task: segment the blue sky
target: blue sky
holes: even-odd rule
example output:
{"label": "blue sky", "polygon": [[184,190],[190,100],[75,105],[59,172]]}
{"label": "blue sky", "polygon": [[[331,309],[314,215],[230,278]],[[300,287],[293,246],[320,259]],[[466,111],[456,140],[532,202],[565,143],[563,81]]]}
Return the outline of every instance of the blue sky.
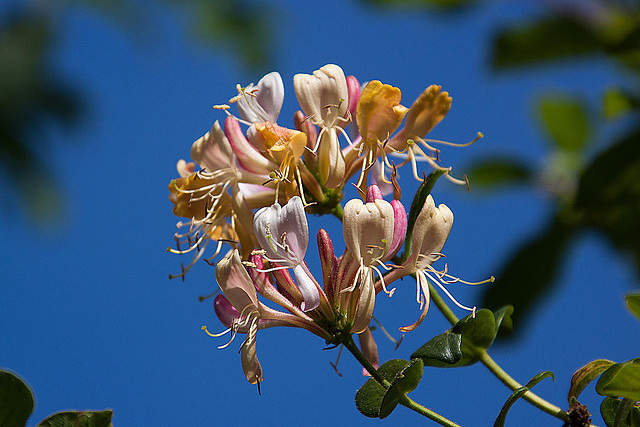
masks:
{"label": "blue sky", "polygon": [[[179,271],[181,258],[167,253],[178,219],[172,216],[166,188],[179,158],[188,158],[191,143],[224,116],[210,107],[232,97],[237,83],[257,82],[261,75],[248,72],[235,57],[194,42],[185,30],[193,18],[178,9],[168,10],[150,2],[148,32],[142,38],[133,36],[102,16],[83,8],[70,8],[60,21],[61,36],[50,59],[54,68],[85,91],[88,114],[82,125],[70,133],[51,128],[52,147],[45,159],[57,175],[67,212],[61,226],[49,231],[37,228],[16,210],[0,217],[0,291],[0,366],[14,370],[29,383],[37,398],[30,426],[60,409],[114,409],[114,425],[244,425],[419,424],[423,419],[402,407],[384,421],[364,419],[355,408],[352,397],[364,381],[356,362],[345,352],[339,366],[344,376],[339,378],[329,365],[338,353],[323,350],[324,342],[305,331],[279,328],[258,333],[258,352],[265,376],[261,395],[244,380],[237,351],[240,340],[223,350],[215,348],[225,342],[208,337],[199,328],[221,329],[210,304],[196,299],[217,289],[212,268],[203,263],[193,268],[184,282],[166,277]],[[296,72],[309,73],[327,63],[335,63],[364,82],[375,78],[400,87],[407,105],[429,84],[441,84],[454,98],[452,110],[432,136],[463,143],[482,130],[487,137],[466,150],[446,149],[442,159],[461,175],[473,159],[506,152],[539,164],[545,161],[548,149],[532,118],[532,103],[539,91],[560,89],[578,94],[596,106],[602,89],[619,80],[612,65],[596,58],[493,75],[487,67],[490,36],[499,24],[539,13],[524,2],[510,5],[487,4],[456,16],[369,8],[361,1],[311,1],[274,1],[281,13],[274,31],[274,68],[283,75],[286,93],[280,124],[288,124],[296,106],[291,79]],[[622,294],[637,286],[631,266],[593,233],[574,244],[554,290],[540,306],[521,339],[509,346],[498,346],[490,354],[522,383],[542,370],[553,370],[557,381],[543,381],[536,390],[551,402],[565,406],[571,373],[596,357],[623,361],[639,356],[638,323],[623,308]],[[495,273],[516,245],[541,229],[552,205],[542,191],[515,187],[499,194],[468,193],[442,180],[434,190],[435,201],[452,207],[456,220],[445,250],[451,271],[465,279],[482,279]],[[478,364],[458,370],[425,369],[424,380],[411,397],[463,425],[491,425],[510,392]],[[405,280],[392,299],[380,295],[375,314],[390,331],[413,322],[418,315],[413,282]],[[398,351],[376,332],[381,359],[407,358],[416,347],[449,327],[434,307],[420,328],[407,336]],[[558,425],[558,421],[519,401],[507,419],[520,425]],[[309,222],[312,234],[321,226],[328,230],[339,248],[342,232],[336,219],[313,219]],[[480,300],[481,290],[452,285],[450,290],[467,305]],[[598,420],[599,398],[590,387],[582,396]],[[403,183],[407,205],[416,186],[406,171]],[[317,254],[312,247],[307,254],[312,271],[318,271]],[[3,197],[16,197],[2,186]]]}

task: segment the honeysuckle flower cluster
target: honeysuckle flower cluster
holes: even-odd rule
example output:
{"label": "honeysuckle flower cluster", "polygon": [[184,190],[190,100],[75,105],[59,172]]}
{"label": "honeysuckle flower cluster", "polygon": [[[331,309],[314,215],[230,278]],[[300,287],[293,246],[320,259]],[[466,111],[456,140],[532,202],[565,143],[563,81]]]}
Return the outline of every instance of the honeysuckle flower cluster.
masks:
{"label": "honeysuckle flower cluster", "polygon": [[[410,163],[413,175],[419,179],[416,161],[422,159],[455,183],[467,183],[450,176],[451,168],[439,166],[439,152],[425,136],[442,120],[451,107],[451,97],[437,85],[430,85],[409,108],[402,105],[400,89],[373,79],[362,87],[355,76],[346,76],[341,68],[330,63],[310,74],[296,74],[292,84],[302,110],[293,114],[294,129],[278,125],[284,97],[284,84],[278,72],[267,73],[256,85],[237,86],[237,94],[226,103],[214,106],[228,115],[222,124],[216,119],[210,131],[193,143],[190,163],[180,159],[177,166],[179,177],[171,181],[169,189],[174,214],[187,220],[179,222],[172,253],[192,254],[189,262],[176,277],[183,277],[200,258],[215,266],[215,277],[222,291],[214,300],[215,314],[228,329],[214,336],[231,333],[230,343],[239,332],[246,335],[240,350],[243,370],[248,381],[255,385],[264,379],[256,351],[257,331],[274,326],[301,327],[324,339],[329,344],[339,345],[346,335],[360,334],[363,350],[372,362],[378,359],[369,328],[378,291],[393,296],[393,281],[411,274],[417,278],[417,300],[422,310],[419,319],[402,331],[414,330],[425,317],[429,303],[429,281],[440,286],[458,306],[473,311],[454,300],[443,285],[460,280],[434,268],[453,224],[453,213],[444,205],[436,207],[430,195],[416,219],[411,236],[411,253],[397,258],[407,234],[407,215],[395,177],[397,167]],[[332,214],[341,219],[346,250],[338,258],[326,229],[317,232],[321,274],[318,281],[306,262],[309,233],[307,214]],[[361,195],[341,204],[345,187],[352,178]],[[381,189],[394,181],[394,200],[385,201]],[[227,245],[229,249],[219,262],[213,261]],[[213,242],[215,249],[204,259],[207,246]],[[403,159],[396,167],[392,157]],[[277,309],[263,304],[268,299]]]}

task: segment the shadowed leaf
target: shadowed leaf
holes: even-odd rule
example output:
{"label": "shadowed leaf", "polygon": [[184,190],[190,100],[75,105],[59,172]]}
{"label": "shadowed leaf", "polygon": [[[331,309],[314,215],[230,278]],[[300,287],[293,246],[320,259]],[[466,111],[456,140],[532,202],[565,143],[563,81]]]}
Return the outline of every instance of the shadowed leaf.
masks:
{"label": "shadowed leaf", "polygon": [[37,427],[110,427],[112,426],[111,422],[113,411],[109,410],[105,410],[103,411],[69,411],[57,413],[47,418],[37,425]]}
{"label": "shadowed leaf", "polygon": [[579,215],[582,225],[593,227],[605,234],[618,249],[630,251],[633,255],[636,267],[640,267],[640,228],[640,202],[640,148],[640,128],[637,128],[595,158],[591,164],[587,167],[580,178],[578,192],[575,203],[575,208]]}
{"label": "shadowed leaf", "polygon": [[[536,303],[540,300],[553,284],[553,280],[564,259],[568,244],[575,230],[571,227],[556,219],[544,230],[531,240],[525,243],[514,253],[500,272],[495,275],[496,279],[492,285],[488,286],[483,296],[482,306],[493,308],[510,304],[514,306],[513,320],[522,324],[530,313]],[[512,336],[518,335],[516,331]]]}
{"label": "shadowed leaf", "polygon": [[478,162],[470,166],[468,174],[470,184],[473,189],[480,188],[482,189],[515,184],[526,182],[530,179],[532,172],[530,168],[522,162],[514,159],[502,158],[494,158]]}
{"label": "shadowed leaf", "polygon": [[462,335],[447,331],[442,334],[436,336],[419,348],[411,355],[411,359],[419,358],[423,360],[424,364],[428,366],[443,367],[452,367],[462,359]]}
{"label": "shadowed leaf", "polygon": [[423,371],[423,363],[421,359],[413,359],[410,363],[401,370],[394,378],[384,396],[380,408],[380,419],[385,418],[392,413],[401,398],[416,389],[422,379]]}
{"label": "shadowed leaf", "polygon": [[625,296],[625,299],[627,306],[632,313],[639,319],[640,319],[640,292],[636,292],[638,293],[629,294]]}
{"label": "shadowed leaf", "polygon": [[[386,390],[383,386],[378,383],[374,378],[370,378],[357,392],[355,398],[356,406],[359,412],[368,417],[375,418],[380,417],[380,409]],[[378,369],[378,373],[386,380],[392,382],[397,373],[402,371],[411,362],[401,359],[392,359],[385,363]]]}
{"label": "shadowed leaf", "polygon": [[495,68],[500,68],[527,65],[532,63],[596,52],[600,50],[602,46],[597,37],[585,27],[573,20],[565,17],[552,17],[536,22],[515,26],[511,28],[500,30],[493,38],[493,51],[491,55],[491,65]]}
{"label": "shadowed leaf", "polygon": [[570,404],[573,398],[578,398],[581,393],[587,386],[590,383],[602,373],[615,363],[612,361],[603,359],[599,359],[591,362],[582,367],[573,374],[570,389],[568,395],[568,400]]}
{"label": "shadowed leaf", "polygon": [[631,403],[633,402],[618,399],[613,397],[605,397],[600,406],[600,411],[603,419],[607,427],[640,427],[640,407]]}
{"label": "shadowed leaf", "polygon": [[22,380],[12,373],[0,370],[0,426],[7,427],[23,427],[34,410],[34,401],[33,396],[29,388]]}
{"label": "shadowed leaf", "polygon": [[554,145],[567,151],[577,152],[584,148],[590,136],[591,131],[586,111],[581,100],[569,96],[558,94],[550,94],[540,98],[536,104],[537,115],[540,123]]}
{"label": "shadowed leaf", "polygon": [[513,322],[511,317],[514,311],[514,307],[511,305],[507,305],[495,311],[494,315],[495,317],[495,331],[496,335],[506,335],[512,332],[513,328]]}

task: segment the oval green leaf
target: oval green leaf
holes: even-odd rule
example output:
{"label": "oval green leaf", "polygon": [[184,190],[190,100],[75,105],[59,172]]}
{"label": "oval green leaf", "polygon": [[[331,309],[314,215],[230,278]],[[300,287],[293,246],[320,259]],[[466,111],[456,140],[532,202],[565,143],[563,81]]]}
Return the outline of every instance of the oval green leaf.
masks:
{"label": "oval green leaf", "polygon": [[452,367],[462,359],[462,348],[461,350],[462,336],[453,332],[448,331],[435,337],[430,340],[418,349],[411,355],[411,359],[421,358],[425,365],[437,367]]}
{"label": "oval green leaf", "polygon": [[48,417],[37,425],[37,427],[112,427],[111,421],[113,413],[113,410],[105,410],[103,411],[69,411],[56,413]]}
{"label": "oval green leaf", "polygon": [[537,110],[540,121],[545,130],[555,145],[556,146],[567,151],[576,152],[580,151],[586,144],[590,136],[591,131],[586,111],[581,100],[574,97],[561,94],[551,94],[541,98],[538,102]]}
{"label": "oval green leaf", "polygon": [[587,386],[591,382],[610,367],[616,363],[612,361],[603,359],[595,360],[585,365],[575,372],[572,377],[570,389],[568,395],[568,400],[571,404],[571,398],[573,397],[578,398],[581,393]]}
{"label": "oval green leaf", "polygon": [[520,183],[528,181],[532,175],[532,170],[523,162],[517,160],[505,158],[495,158],[478,162],[471,166],[468,173],[469,179],[473,188],[489,189],[501,186]]}
{"label": "oval green leaf", "polygon": [[612,397],[606,396],[600,406],[601,415],[607,427],[640,427],[640,408],[637,402],[633,406],[630,401],[625,401]]}
{"label": "oval green leaf", "polygon": [[640,319],[640,292],[635,293],[629,294],[625,296],[625,299],[627,306],[632,313],[639,319]]}
{"label": "oval green leaf", "polygon": [[416,389],[420,382],[423,374],[423,364],[422,360],[418,358],[413,360],[395,376],[384,396],[381,403],[379,417],[383,419],[392,413],[401,398]]}
{"label": "oval green leaf", "polygon": [[596,392],[601,395],[606,396],[627,398],[633,401],[640,401],[640,357],[626,362],[613,365],[604,372],[596,384]]}
{"label": "oval green leaf", "polygon": [[431,192],[438,178],[444,174],[444,171],[438,170],[434,170],[424,179],[418,188],[414,196],[409,213],[408,218],[407,229],[405,243],[405,252],[409,253],[410,249],[412,231],[416,220],[423,207],[427,197]]}
{"label": "oval green leaf", "polygon": [[604,95],[603,106],[603,110],[605,118],[612,119],[620,117],[630,111],[633,106],[631,101],[628,97],[622,90],[615,88],[606,91]]}
{"label": "oval green leaf", "polygon": [[0,425],[8,427],[24,427],[29,417],[32,413],[34,409],[34,401],[33,396],[28,386],[19,378],[11,372],[0,370]]}
{"label": "oval green leaf", "polygon": [[513,328],[513,321],[511,317],[514,311],[514,307],[511,305],[507,305],[502,307],[494,312],[495,322],[495,332],[496,336],[500,334],[508,334],[512,332]]}
{"label": "oval green leaf", "polygon": [[[359,412],[368,417],[372,418],[376,418],[380,417],[380,409],[386,390],[383,386],[378,383],[374,378],[370,378],[357,392],[355,398],[356,406]],[[394,379],[397,374],[410,364],[410,362],[402,359],[393,359],[386,362],[378,369],[378,373],[386,380],[390,382]]]}
{"label": "oval green leaf", "polygon": [[475,316],[469,315],[460,320],[452,327],[451,332],[462,334],[462,341],[470,346],[480,349],[485,350],[489,348],[493,342],[496,335],[496,324],[494,315],[492,311],[486,308],[476,311]]}

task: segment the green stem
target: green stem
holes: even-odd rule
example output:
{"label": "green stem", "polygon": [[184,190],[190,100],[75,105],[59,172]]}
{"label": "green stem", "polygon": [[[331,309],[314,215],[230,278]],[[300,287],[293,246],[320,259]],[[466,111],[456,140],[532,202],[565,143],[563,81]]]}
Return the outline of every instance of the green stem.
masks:
{"label": "green stem", "polygon": [[334,208],[331,213],[341,221],[343,220],[343,208],[339,202]]}
{"label": "green stem", "polygon": [[[515,380],[496,363],[489,355],[485,349],[477,354],[481,362],[504,384],[513,391],[518,389],[523,386]],[[540,397],[531,391],[527,391],[522,397],[534,406],[548,414],[566,422],[569,420],[567,412]],[[433,285],[429,283],[429,287],[431,299],[449,322],[454,326],[459,320],[439,294]]]}
{"label": "green stem", "polygon": [[[390,387],[391,383],[382,377],[378,371],[373,367],[369,361],[360,350],[355,343],[351,335],[349,335],[342,340],[342,344],[351,352],[358,361],[369,373],[376,381],[386,389]],[[460,427],[459,425],[419,404],[411,399],[405,394],[399,401],[400,404],[430,419],[445,427]]]}

